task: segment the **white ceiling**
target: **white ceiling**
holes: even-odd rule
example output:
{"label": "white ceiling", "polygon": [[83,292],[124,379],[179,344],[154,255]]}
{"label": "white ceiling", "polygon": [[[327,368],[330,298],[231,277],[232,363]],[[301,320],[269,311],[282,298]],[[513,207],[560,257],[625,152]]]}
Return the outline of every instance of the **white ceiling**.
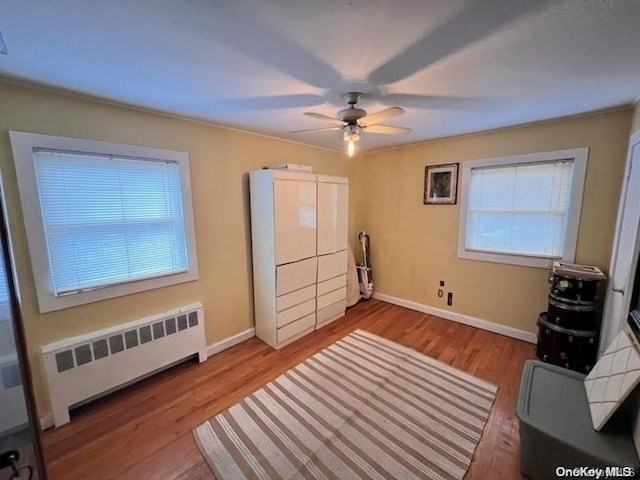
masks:
{"label": "white ceiling", "polygon": [[319,120],[303,116],[307,110],[333,116],[345,105],[341,95],[353,89],[366,94],[359,105],[371,113],[395,104],[406,109],[406,113],[385,123],[414,129],[409,136],[366,134],[358,146],[364,151],[612,107],[632,103],[640,93],[640,0],[75,0],[0,0],[0,26],[9,54],[0,56],[0,74],[35,81],[116,101],[333,149],[343,149],[340,131],[291,135],[287,131],[328,126]]}

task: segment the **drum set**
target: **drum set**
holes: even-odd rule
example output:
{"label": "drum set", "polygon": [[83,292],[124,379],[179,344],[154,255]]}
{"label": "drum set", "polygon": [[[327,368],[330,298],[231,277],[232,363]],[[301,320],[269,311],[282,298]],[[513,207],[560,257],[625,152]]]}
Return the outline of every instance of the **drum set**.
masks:
{"label": "drum set", "polygon": [[598,283],[607,278],[598,267],[555,262],[549,278],[550,288],[548,299],[548,310],[541,313],[538,319],[538,339],[536,354],[540,360],[585,373],[589,372],[596,361],[600,325],[597,299]]}

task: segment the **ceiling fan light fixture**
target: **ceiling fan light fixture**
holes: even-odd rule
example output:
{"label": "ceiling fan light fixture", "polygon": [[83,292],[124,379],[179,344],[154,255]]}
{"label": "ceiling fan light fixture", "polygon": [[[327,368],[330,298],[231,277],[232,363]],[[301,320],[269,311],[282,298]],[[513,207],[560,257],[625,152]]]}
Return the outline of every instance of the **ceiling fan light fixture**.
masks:
{"label": "ceiling fan light fixture", "polygon": [[289,133],[301,133],[322,131],[343,130],[343,139],[347,144],[347,152],[350,157],[354,155],[355,151],[355,142],[359,141],[361,134],[365,132],[369,132],[377,134],[408,134],[412,129],[380,124],[385,120],[402,114],[406,111],[399,107],[390,107],[372,114],[368,114],[365,110],[355,107],[362,95],[360,92],[346,92],[344,97],[348,104],[348,107],[339,111],[336,118],[322,114],[311,112],[305,112],[304,115],[327,122],[331,123],[333,127],[316,128],[312,129],[296,130]]}
{"label": "ceiling fan light fixture", "polygon": [[347,152],[350,158],[354,155],[355,151],[355,142],[360,139],[360,128],[356,125],[348,125],[344,127],[343,139],[347,142]]}
{"label": "ceiling fan light fixture", "polygon": [[348,125],[344,127],[343,139],[346,141],[354,142],[359,140],[360,138],[360,129],[355,125]]}

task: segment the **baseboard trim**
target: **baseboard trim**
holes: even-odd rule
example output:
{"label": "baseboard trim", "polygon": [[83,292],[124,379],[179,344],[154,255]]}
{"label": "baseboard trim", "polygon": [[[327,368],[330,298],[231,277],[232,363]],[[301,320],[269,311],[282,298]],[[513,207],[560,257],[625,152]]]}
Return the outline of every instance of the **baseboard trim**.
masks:
{"label": "baseboard trim", "polygon": [[484,330],[525,341],[533,344],[537,343],[537,337],[535,333],[530,332],[499,324],[482,319],[459,313],[430,306],[388,295],[382,293],[374,292],[372,298],[382,301],[424,313],[434,315],[449,320],[475,327]]}
{"label": "baseboard trim", "polygon": [[42,430],[45,430],[54,427],[54,420],[52,412],[47,412],[41,417],[40,418],[40,426]]}
{"label": "baseboard trim", "polygon": [[207,354],[209,358],[218,353],[251,338],[255,336],[255,328],[251,328],[232,336],[226,338],[213,344],[207,346]]}

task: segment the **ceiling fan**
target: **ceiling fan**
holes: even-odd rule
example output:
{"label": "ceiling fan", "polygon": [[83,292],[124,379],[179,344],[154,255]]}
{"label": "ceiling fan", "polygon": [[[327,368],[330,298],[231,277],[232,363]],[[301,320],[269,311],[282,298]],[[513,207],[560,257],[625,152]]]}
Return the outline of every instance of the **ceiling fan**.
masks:
{"label": "ceiling fan", "polygon": [[329,127],[299,130],[293,131],[288,133],[300,133],[322,131],[330,131],[343,130],[343,137],[348,145],[347,149],[349,156],[353,156],[355,149],[355,142],[360,139],[360,135],[364,132],[383,134],[408,134],[412,130],[408,128],[379,124],[385,120],[402,114],[406,111],[399,107],[391,107],[370,115],[364,110],[355,106],[363,94],[359,92],[348,92],[343,95],[349,106],[349,107],[339,111],[336,118],[312,112],[305,112],[306,116],[329,122],[334,125]]}

